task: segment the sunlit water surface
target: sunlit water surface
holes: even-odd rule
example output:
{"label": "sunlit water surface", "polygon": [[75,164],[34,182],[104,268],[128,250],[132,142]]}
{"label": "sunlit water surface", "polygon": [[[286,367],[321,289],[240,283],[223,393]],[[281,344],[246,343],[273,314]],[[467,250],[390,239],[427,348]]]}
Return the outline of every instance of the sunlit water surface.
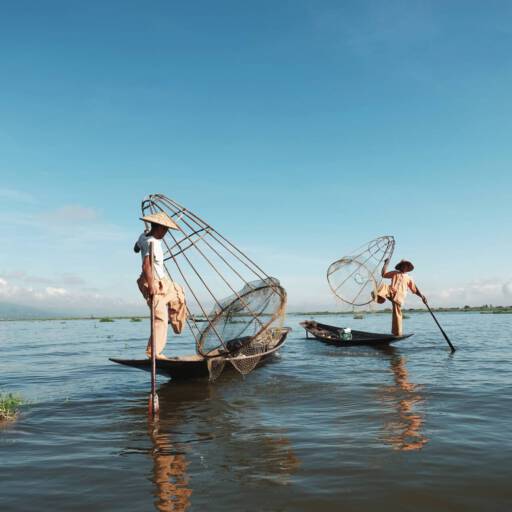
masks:
{"label": "sunlit water surface", "polygon": [[[21,393],[28,401],[18,422],[0,430],[0,511],[183,511],[434,511],[512,511],[512,315],[438,314],[442,325],[459,349],[453,356],[429,315],[416,313],[406,320],[406,330],[417,334],[386,352],[365,347],[335,347],[305,338],[299,324],[303,317],[289,316],[286,324],[294,329],[278,358],[245,377],[225,371],[218,381],[168,382],[159,377],[160,421],[150,425],[147,418],[149,374],[110,363],[108,357],[142,357],[149,323],[77,321],[0,322],[0,391]],[[386,333],[390,320],[386,315],[373,315],[359,321],[346,316],[318,317],[321,322]],[[186,335],[170,340],[166,353],[194,351],[191,339]]]}

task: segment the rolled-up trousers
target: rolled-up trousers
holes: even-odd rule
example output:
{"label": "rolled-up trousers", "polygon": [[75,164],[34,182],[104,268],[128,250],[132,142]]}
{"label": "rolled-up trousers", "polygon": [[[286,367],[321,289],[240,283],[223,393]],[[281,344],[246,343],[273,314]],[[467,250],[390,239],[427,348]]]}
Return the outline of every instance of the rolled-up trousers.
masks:
{"label": "rolled-up trousers", "polygon": [[[154,328],[153,333],[155,340],[155,345],[156,357],[160,356],[167,342],[168,326],[168,305],[174,297],[174,293],[170,286],[170,280],[165,278],[161,280],[155,279],[154,284],[157,291],[153,298],[154,314]],[[148,292],[148,285],[142,275],[137,281],[140,290],[147,302],[151,309],[151,298]],[[151,336],[147,343],[146,353],[148,357],[151,357]]]}
{"label": "rolled-up trousers", "polygon": [[401,336],[403,331],[403,323],[402,306],[398,303],[393,300],[393,295],[390,286],[386,284],[381,284],[377,290],[377,294],[374,293],[372,294],[375,301],[379,303],[383,304],[387,298],[392,304],[392,334],[396,336]]}

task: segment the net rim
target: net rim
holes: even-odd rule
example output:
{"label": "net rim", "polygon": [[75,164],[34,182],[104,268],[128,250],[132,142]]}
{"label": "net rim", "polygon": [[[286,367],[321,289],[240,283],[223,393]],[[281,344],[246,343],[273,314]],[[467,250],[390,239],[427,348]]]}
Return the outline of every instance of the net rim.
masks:
{"label": "net rim", "polygon": [[[373,302],[372,298],[364,302],[358,302],[348,300],[337,293],[337,289],[341,286],[335,287],[330,277],[337,271],[335,267],[341,264],[348,264],[354,262],[360,267],[364,268],[370,278],[367,280],[372,282],[372,286],[375,292],[383,278],[377,279],[373,272],[357,259],[366,252],[374,250],[375,252],[370,252],[371,256],[379,251],[383,251],[377,264],[377,269],[386,258],[391,258],[394,251],[395,243],[395,238],[391,235],[383,235],[372,240],[362,245],[353,251],[348,255],[342,257],[330,264],[327,269],[326,276],[329,287],[335,297],[344,303],[356,307],[365,306]],[[384,243],[384,248],[380,245]]]}
{"label": "net rim", "polygon": [[[226,340],[222,339],[221,344],[214,348],[205,352],[203,350],[205,338],[214,328],[216,322],[224,313],[230,307],[241,299],[257,291],[267,289],[271,289],[273,294],[279,296],[280,300],[280,305],[272,315],[269,315],[270,319],[265,323],[261,323],[259,330],[254,334],[250,336],[251,340],[252,341],[268,329],[275,320],[282,316],[287,302],[287,295],[285,290],[281,285],[273,284],[268,284],[249,290],[238,297],[235,297],[211,318],[208,319],[208,325],[202,332],[197,342],[197,352],[204,357],[219,357],[210,355],[213,351],[217,350],[222,345],[229,353],[229,351],[226,345],[230,340]],[[259,314],[257,318],[261,318]]]}

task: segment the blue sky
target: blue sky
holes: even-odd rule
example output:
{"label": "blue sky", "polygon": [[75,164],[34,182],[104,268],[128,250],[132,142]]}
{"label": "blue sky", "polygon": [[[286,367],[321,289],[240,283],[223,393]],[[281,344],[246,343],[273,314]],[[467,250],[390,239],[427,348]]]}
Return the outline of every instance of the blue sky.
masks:
{"label": "blue sky", "polygon": [[130,249],[142,226],[138,218],[140,200],[149,193],[162,192],[197,212],[243,249],[288,288],[291,310],[336,306],[325,281],[325,269],[334,260],[376,236],[393,233],[397,240],[396,256],[412,259],[416,263],[415,277],[434,304],[512,304],[511,226],[512,102],[512,3],[503,1],[227,2],[48,1],[44,2],[0,2],[0,209],[4,246],[0,254],[0,301],[83,310],[132,311],[141,306],[134,280],[141,264]]}

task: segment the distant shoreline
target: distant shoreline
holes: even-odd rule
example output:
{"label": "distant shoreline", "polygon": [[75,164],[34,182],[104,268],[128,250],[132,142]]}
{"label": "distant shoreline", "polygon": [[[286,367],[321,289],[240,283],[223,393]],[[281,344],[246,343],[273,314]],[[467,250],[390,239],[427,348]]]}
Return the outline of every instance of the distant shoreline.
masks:
{"label": "distant shoreline", "polygon": [[[434,312],[456,312],[454,313],[476,312],[484,314],[512,314],[512,306],[486,306],[472,307],[467,306],[463,307],[446,307],[430,308]],[[324,311],[302,312],[291,312],[286,314],[295,316],[302,315],[316,316],[339,315],[364,315],[362,316],[387,313],[391,313],[391,308],[387,308],[374,311]],[[401,310],[405,313],[428,313],[427,308],[408,308]]]}
{"label": "distant shoreline", "polygon": [[66,321],[87,320],[91,320],[107,322],[117,320],[149,319],[149,315],[145,316],[143,315],[141,316],[132,315],[128,316],[83,316],[61,317],[37,317],[29,318],[31,317],[23,318],[0,318],[0,322],[3,321]]}
{"label": "distant shoreline", "polygon": [[[4,318],[0,318],[0,322],[27,321],[65,321],[88,320],[102,322],[111,322],[117,320],[130,320],[136,322],[145,319],[149,319],[149,315],[136,316],[138,315],[124,315],[122,316],[80,316],[62,317]],[[470,313],[474,312],[484,314],[512,314],[512,306],[484,306],[475,307],[449,307],[431,308],[433,312],[442,313]],[[318,311],[290,312],[286,314],[289,316],[316,316],[349,315],[360,315],[364,316],[371,315],[378,315],[391,312],[390,308],[369,312],[367,311]],[[405,313],[428,313],[428,310],[423,308],[410,308],[402,310]],[[196,321],[206,321],[200,317],[196,317]]]}

